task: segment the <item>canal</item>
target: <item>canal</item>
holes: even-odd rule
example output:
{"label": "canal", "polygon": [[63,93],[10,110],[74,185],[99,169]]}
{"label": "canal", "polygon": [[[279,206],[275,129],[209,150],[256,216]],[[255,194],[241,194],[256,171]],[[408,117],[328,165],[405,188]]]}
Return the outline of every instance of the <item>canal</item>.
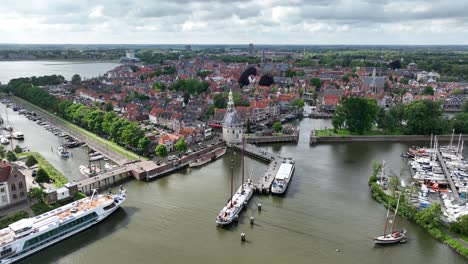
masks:
{"label": "canal", "polygon": [[[399,225],[409,231],[409,243],[388,247],[374,247],[372,237],[382,232],[386,210],[371,199],[367,183],[371,170],[371,161],[384,159],[391,168],[391,172],[398,175],[407,173],[404,162],[398,155],[407,149],[408,144],[388,143],[345,143],[308,146],[309,130],[315,127],[331,127],[329,120],[304,119],[300,122],[301,135],[299,144],[282,144],[263,146],[269,150],[293,157],[296,161],[296,170],[289,189],[284,197],[268,196],[254,196],[240,218],[240,223],[227,229],[216,228],[215,217],[229,197],[231,160],[234,159],[236,189],[240,182],[240,154],[229,152],[222,158],[201,168],[188,169],[151,182],[130,181],[125,185],[128,190],[128,199],[120,210],[103,222],[88,230],[24,260],[20,263],[215,263],[406,263],[467,263],[465,259],[415,225],[404,220],[399,220]],[[47,132],[30,125],[30,121],[25,121],[23,132],[33,131],[24,142],[33,141],[46,154],[51,145],[56,145],[53,139],[47,139]],[[253,170],[256,176],[266,168],[266,164],[246,157],[246,176]],[[246,232],[247,242],[241,243],[240,232]],[[249,216],[255,216],[255,226],[250,226]],[[262,212],[257,211],[256,203],[262,203]],[[46,156],[55,164],[55,155]],[[67,165],[58,165],[65,173]]]}

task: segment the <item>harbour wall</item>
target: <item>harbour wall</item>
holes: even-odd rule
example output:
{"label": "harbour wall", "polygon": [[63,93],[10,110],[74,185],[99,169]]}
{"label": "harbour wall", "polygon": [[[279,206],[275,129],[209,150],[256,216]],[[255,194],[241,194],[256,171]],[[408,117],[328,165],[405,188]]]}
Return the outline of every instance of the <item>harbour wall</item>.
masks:
{"label": "harbour wall", "polygon": [[[310,144],[326,143],[349,142],[413,142],[430,141],[431,136],[421,135],[396,135],[374,136],[361,136],[357,135],[351,136],[329,136],[319,137],[312,135],[310,137]],[[448,142],[452,139],[452,135],[438,135],[437,138],[439,141]],[[459,135],[455,135],[453,138],[453,142],[457,142],[459,138]],[[461,138],[463,140],[468,140],[468,135],[464,134]]]}

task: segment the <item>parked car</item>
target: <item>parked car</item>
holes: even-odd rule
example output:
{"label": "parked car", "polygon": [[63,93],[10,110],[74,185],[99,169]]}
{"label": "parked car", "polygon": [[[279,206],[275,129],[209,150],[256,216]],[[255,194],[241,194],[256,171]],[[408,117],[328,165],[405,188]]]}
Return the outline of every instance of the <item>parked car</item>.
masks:
{"label": "parked car", "polygon": [[186,152],[186,154],[188,154],[193,153],[192,149],[188,149]]}
{"label": "parked car", "polygon": [[37,174],[37,170],[33,170],[32,173],[32,177],[35,177]]}
{"label": "parked car", "polygon": [[174,155],[170,155],[169,157],[168,155],[168,161],[176,160],[178,158]]}

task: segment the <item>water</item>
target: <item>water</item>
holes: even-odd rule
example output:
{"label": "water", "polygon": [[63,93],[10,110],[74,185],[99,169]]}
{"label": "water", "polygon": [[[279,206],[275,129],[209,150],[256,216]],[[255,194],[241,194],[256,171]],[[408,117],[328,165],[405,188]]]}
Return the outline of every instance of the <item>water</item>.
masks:
{"label": "water", "polygon": [[[23,147],[27,148],[31,151],[38,152],[55,167],[66,177],[70,180],[79,180],[85,177],[79,172],[79,165],[88,165],[88,149],[79,147],[79,148],[70,149],[72,156],[68,159],[60,157],[57,152],[57,147],[65,140],[56,136],[41,126],[34,122],[29,120],[23,115],[19,115],[18,112],[14,112],[11,108],[7,108],[5,104],[0,104],[0,114],[4,120],[5,124],[7,122],[6,111],[8,111],[8,117],[9,123],[15,130],[23,132],[26,138],[22,141],[12,140],[13,147],[12,145],[3,146],[7,149],[13,149],[17,144]],[[103,169],[105,161],[100,161]],[[5,133],[7,132],[1,129],[0,133]],[[99,162],[95,163],[99,166]]]}
{"label": "water", "polygon": [[[386,210],[371,199],[367,183],[373,160],[385,160],[395,174],[407,173],[400,153],[406,150],[409,145],[394,143],[346,143],[309,146],[308,135],[311,128],[329,126],[331,121],[306,119],[301,122],[301,138],[298,144],[274,144],[264,148],[296,159],[296,171],[285,197],[255,195],[250,202],[247,210],[241,215],[239,224],[228,229],[216,228],[215,217],[229,197],[230,161],[234,157],[237,188],[240,181],[240,156],[229,152],[222,158],[201,168],[188,169],[149,183],[134,180],[127,183],[128,199],[121,209],[103,222],[77,235],[26,259],[22,263],[208,263],[394,263],[467,263],[465,259],[443,244],[437,241],[416,225],[401,219],[398,224],[409,231],[409,243],[388,247],[374,247],[372,237],[382,232]],[[246,171],[248,175],[252,167],[256,176],[266,168],[266,164],[246,157]],[[240,232],[247,233],[247,242],[241,243]],[[249,225],[249,216],[255,216],[255,227]],[[257,212],[256,203],[262,203],[262,212]]]}
{"label": "water", "polygon": [[9,82],[12,78],[38,76],[51,75],[55,74],[64,76],[66,80],[71,80],[71,78],[74,74],[78,74],[83,78],[87,78],[96,77],[103,74],[119,65],[120,64],[114,63],[88,62],[53,61],[0,61],[0,83],[5,84]]}

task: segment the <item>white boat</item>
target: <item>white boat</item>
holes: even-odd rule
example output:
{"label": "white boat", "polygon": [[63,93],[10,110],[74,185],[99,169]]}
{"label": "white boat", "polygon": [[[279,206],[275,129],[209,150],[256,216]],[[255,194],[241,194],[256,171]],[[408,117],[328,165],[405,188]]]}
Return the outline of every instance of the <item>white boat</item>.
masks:
{"label": "white boat", "polygon": [[20,140],[24,140],[24,134],[22,132],[16,131],[12,133],[12,137],[15,139]]}
{"label": "white boat", "polygon": [[105,219],[119,208],[126,198],[126,190],[121,189],[119,194],[104,194],[98,195],[95,191],[91,197],[84,198],[35,217],[23,219],[11,224],[7,227],[0,230],[0,243],[1,247],[0,264],[9,264],[15,262],[87,229]]}
{"label": "white boat", "polygon": [[105,170],[110,170],[118,167],[119,166],[108,163],[105,163],[104,166]]}
{"label": "white boat", "polygon": [[63,146],[59,146],[57,149],[58,154],[62,157],[67,158],[71,156],[71,152],[65,147]]}
{"label": "white boat", "polygon": [[247,204],[253,193],[253,185],[250,179],[248,179],[247,182],[243,183],[232,197],[228,202],[225,207],[221,210],[216,219],[216,223],[221,226],[229,225],[235,220],[237,220],[239,214],[242,210]]}
{"label": "white boat", "polygon": [[90,157],[89,156],[89,160],[92,161],[96,161],[104,159],[104,156],[102,155],[98,155]]}
{"label": "white boat", "polygon": [[79,167],[80,169],[81,174],[87,177],[91,177],[96,175],[100,173],[102,171],[94,165],[92,165],[86,166],[82,165]]}
{"label": "white boat", "polygon": [[[225,226],[230,224],[234,221],[238,219],[239,214],[242,210],[248,203],[254,191],[252,182],[250,177],[245,183],[244,180],[244,161],[245,151],[243,151],[242,160],[242,176],[241,185],[235,194],[233,196],[233,167],[231,167],[231,198],[216,217],[216,221],[217,225],[221,226]],[[245,146],[243,144],[243,149]]]}
{"label": "white boat", "polygon": [[271,193],[276,194],[284,194],[288,186],[293,174],[295,168],[294,161],[290,159],[287,159],[282,162],[279,168],[274,180],[273,181],[271,189]]}
{"label": "white boat", "polygon": [[6,145],[10,143],[10,140],[6,138],[6,137],[2,135],[1,137],[0,135],[0,143],[4,145]]}
{"label": "white boat", "polygon": [[[385,224],[384,231],[383,235],[374,238],[374,243],[377,244],[383,245],[387,244],[404,243],[406,242],[406,231],[407,230],[403,229],[400,231],[396,231],[394,228],[395,226],[398,209],[399,207],[400,197],[399,195],[397,205],[395,210],[393,218],[390,222],[388,218],[389,218],[389,212],[390,210],[388,208],[387,214],[385,220]],[[389,222],[391,223],[391,230],[388,234],[387,232],[387,226]]]}

